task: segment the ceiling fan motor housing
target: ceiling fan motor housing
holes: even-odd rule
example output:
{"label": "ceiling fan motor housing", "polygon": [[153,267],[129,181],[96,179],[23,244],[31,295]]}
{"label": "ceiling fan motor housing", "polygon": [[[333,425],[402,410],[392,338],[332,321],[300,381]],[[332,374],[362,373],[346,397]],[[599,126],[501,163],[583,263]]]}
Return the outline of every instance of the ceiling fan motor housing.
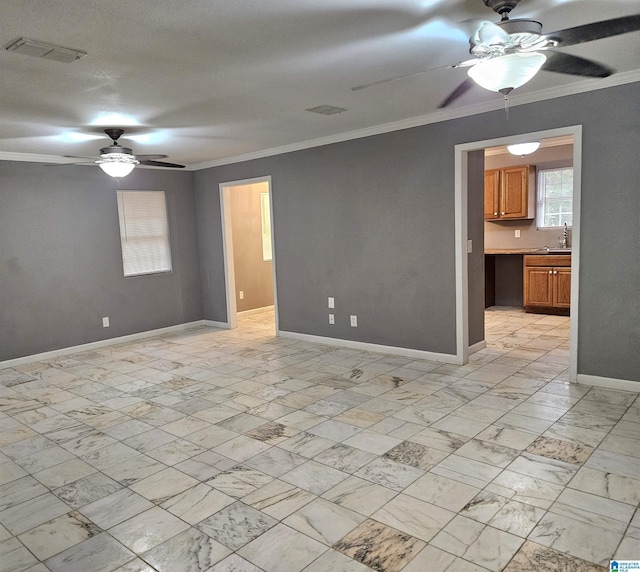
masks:
{"label": "ceiling fan motor housing", "polygon": [[114,144],[100,149],[100,155],[111,155],[116,154],[129,155],[133,155],[131,148],[123,147],[117,144]]}
{"label": "ceiling fan motor housing", "polygon": [[529,19],[514,19],[510,20],[503,20],[495,24],[504,30],[509,36],[514,45],[521,47],[527,47],[539,41],[542,35],[542,23]]}
{"label": "ceiling fan motor housing", "polygon": [[485,5],[493,10],[497,13],[504,19],[508,19],[508,16],[512,9],[516,7],[521,0],[484,0]]}

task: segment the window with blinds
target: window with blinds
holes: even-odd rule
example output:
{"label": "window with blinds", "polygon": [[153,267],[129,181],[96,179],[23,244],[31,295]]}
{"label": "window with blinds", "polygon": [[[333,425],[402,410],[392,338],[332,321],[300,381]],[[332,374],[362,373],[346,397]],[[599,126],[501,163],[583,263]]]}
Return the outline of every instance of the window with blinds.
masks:
{"label": "window with blinds", "polygon": [[537,218],[537,228],[550,228],[561,227],[566,223],[568,227],[572,227],[573,203],[573,167],[539,170],[537,176],[538,183]]}
{"label": "window with blinds", "polygon": [[124,275],[125,277],[168,272],[172,271],[166,203],[164,191],[117,191],[117,197]]}

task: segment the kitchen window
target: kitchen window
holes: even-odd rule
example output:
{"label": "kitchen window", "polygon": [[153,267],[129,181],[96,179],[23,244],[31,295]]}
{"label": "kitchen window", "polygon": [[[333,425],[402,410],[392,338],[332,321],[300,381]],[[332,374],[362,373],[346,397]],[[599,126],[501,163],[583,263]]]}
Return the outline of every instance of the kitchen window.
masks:
{"label": "kitchen window", "polygon": [[124,277],[172,272],[166,203],[164,191],[117,191],[117,198]]}
{"label": "kitchen window", "polygon": [[541,170],[537,172],[537,228],[552,228],[561,227],[566,223],[568,227],[572,227],[573,203],[573,167]]}

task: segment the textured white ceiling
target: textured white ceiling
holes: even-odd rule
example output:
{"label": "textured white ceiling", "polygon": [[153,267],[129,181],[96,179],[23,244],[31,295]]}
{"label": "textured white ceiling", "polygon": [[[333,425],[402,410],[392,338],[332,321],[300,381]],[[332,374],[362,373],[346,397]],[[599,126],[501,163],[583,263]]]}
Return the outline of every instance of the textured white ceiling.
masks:
{"label": "textured white ceiling", "polygon": [[[128,0],[3,0],[0,22],[0,45],[5,46],[20,36],[85,50],[88,56],[67,65],[0,50],[0,152],[51,155],[95,155],[100,147],[109,143],[100,126],[123,126],[128,130],[122,141],[138,153],[166,153],[170,161],[192,165],[307,141],[433,113],[445,96],[467,77],[463,69],[440,70],[354,92],[352,86],[458,62],[468,58],[469,19],[499,19],[481,0]],[[523,0],[511,16],[542,20],[545,32],[639,12],[638,0]],[[640,31],[564,49],[570,53],[593,59],[614,67],[618,73],[640,70]],[[572,76],[542,72],[518,92],[525,94],[585,81]],[[458,108],[500,100],[501,96],[475,87],[453,105]],[[326,117],[304,111],[321,103],[347,108],[347,112]]]}

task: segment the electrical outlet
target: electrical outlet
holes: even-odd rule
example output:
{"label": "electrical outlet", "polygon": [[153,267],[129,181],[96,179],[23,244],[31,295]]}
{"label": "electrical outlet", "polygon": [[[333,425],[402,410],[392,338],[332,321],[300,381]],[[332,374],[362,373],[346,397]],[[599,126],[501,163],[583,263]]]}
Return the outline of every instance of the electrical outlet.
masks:
{"label": "electrical outlet", "polygon": [[328,297],[328,308],[335,308],[335,301],[334,297]]}
{"label": "electrical outlet", "polygon": [[351,327],[357,327],[357,315],[351,315],[350,318],[350,323]]}
{"label": "electrical outlet", "polygon": [[329,324],[334,325],[335,323],[335,315],[333,314],[328,314]]}
{"label": "electrical outlet", "polygon": [[244,299],[244,291],[239,291],[239,299]]}
{"label": "electrical outlet", "polygon": [[106,328],[110,326],[110,324],[109,317],[103,317],[102,320],[102,324],[104,328]]}
{"label": "electrical outlet", "polygon": [[516,229],[515,232],[515,238],[520,238],[521,234],[520,233],[520,229]]}
{"label": "electrical outlet", "polygon": [[473,251],[473,241],[469,239],[467,242],[467,251],[468,253],[472,253]]}

